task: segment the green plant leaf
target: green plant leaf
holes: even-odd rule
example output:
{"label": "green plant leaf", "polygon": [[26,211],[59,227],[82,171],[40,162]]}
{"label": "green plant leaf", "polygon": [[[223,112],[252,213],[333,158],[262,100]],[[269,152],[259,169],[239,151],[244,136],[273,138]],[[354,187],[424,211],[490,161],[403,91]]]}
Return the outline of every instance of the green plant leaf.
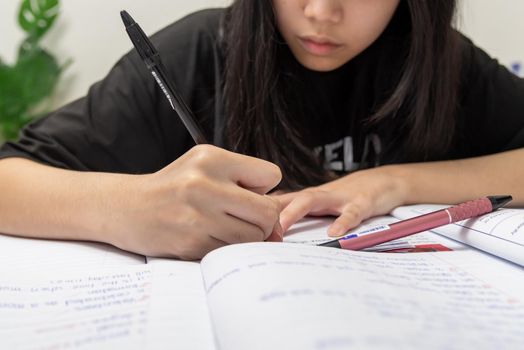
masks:
{"label": "green plant leaf", "polygon": [[1,131],[6,140],[16,138],[19,129],[37,116],[30,114],[32,109],[44,99],[51,94],[63,69],[59,66],[54,57],[44,50],[40,49],[34,49],[19,57],[15,66],[0,65],[0,119]]}
{"label": "green plant leaf", "polygon": [[1,63],[0,68],[0,122],[3,123],[17,118],[25,109],[25,101],[20,100],[20,86],[14,75],[14,68]]}
{"label": "green plant leaf", "polygon": [[20,99],[24,101],[28,107],[34,106],[51,93],[58,79],[61,72],[61,68],[55,58],[46,51],[39,48],[26,53],[24,56],[20,56],[14,68],[13,74],[20,87]]}
{"label": "green plant leaf", "polygon": [[18,21],[22,29],[32,38],[36,41],[42,37],[50,28],[58,15],[59,11],[59,0],[23,0],[21,4],[18,16]]}
{"label": "green plant leaf", "polygon": [[43,115],[45,111],[40,103],[51,94],[62,72],[69,65],[70,61],[60,67],[54,57],[39,46],[39,40],[49,29],[54,23],[59,11],[59,0],[21,0],[21,4],[18,19],[20,25],[27,35],[19,48],[17,62],[12,66],[7,65],[0,58],[0,133],[7,139],[15,139],[18,134],[18,130],[30,121]]}

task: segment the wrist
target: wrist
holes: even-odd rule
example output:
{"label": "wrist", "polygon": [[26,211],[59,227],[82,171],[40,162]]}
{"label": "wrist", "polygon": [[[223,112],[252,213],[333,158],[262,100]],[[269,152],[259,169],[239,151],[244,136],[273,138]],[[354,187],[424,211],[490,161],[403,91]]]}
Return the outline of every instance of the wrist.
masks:
{"label": "wrist", "polygon": [[399,200],[399,205],[405,205],[413,203],[414,197],[414,188],[412,178],[412,172],[408,165],[398,164],[393,165],[388,165],[378,168],[386,174],[390,178],[392,187],[391,190],[395,192],[396,196]]}
{"label": "wrist", "polygon": [[119,246],[130,226],[129,218],[126,214],[134,207],[138,196],[134,189],[139,186],[133,186],[139,176],[133,175],[102,173],[93,173],[91,184],[87,190],[86,197],[92,199],[87,202],[86,210],[83,217],[84,228],[89,239]]}

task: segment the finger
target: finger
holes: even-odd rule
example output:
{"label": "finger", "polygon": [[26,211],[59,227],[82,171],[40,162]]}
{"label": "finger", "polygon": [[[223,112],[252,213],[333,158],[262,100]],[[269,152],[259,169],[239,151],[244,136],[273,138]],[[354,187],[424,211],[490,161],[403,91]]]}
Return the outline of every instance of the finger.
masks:
{"label": "finger", "polygon": [[301,191],[289,205],[283,209],[280,215],[280,221],[285,232],[295,223],[307,215],[321,216],[328,215],[339,215],[341,212],[341,204],[335,193],[326,191],[314,190],[316,191]]}
{"label": "finger", "polygon": [[214,229],[210,229],[210,235],[218,240],[223,241],[229,244],[253,242],[260,242],[265,240],[271,233],[271,231],[267,234],[257,226],[227,214],[223,214],[216,218]]}
{"label": "finger", "polygon": [[232,153],[232,159],[235,161],[230,164],[228,169],[229,173],[229,179],[242,187],[259,194],[265,194],[278,185],[282,179],[282,175],[279,166],[264,160],[234,153]]}
{"label": "finger", "polygon": [[265,237],[269,236],[278,222],[281,209],[280,203],[276,200],[268,196],[257,194],[245,189],[239,187],[234,184],[225,188],[223,195],[221,196],[222,210],[226,213],[237,218],[257,226],[263,231]]}
{"label": "finger", "polygon": [[211,177],[233,182],[240,186],[260,194],[265,194],[276,186],[281,180],[282,175],[279,167],[276,165],[267,161],[253,157],[243,155],[210,145],[196,145],[187,152],[175,162],[189,162],[195,167],[205,171]]}
{"label": "finger", "polygon": [[287,205],[280,214],[280,222],[285,233],[288,229],[292,225],[305,216],[313,209],[315,204],[316,196],[311,193],[307,193],[303,192],[302,194],[298,196]]}
{"label": "finger", "polygon": [[288,206],[301,192],[292,192],[290,193],[283,194],[279,195],[272,195],[271,197],[277,200],[280,204],[282,208],[284,208]]}
{"label": "finger", "polygon": [[345,207],[341,214],[333,223],[328,229],[328,236],[337,237],[345,234],[348,230],[357,226],[362,222],[365,217],[363,211],[361,207],[353,203],[351,203]]}
{"label": "finger", "polygon": [[[333,194],[328,195],[329,192],[321,190],[316,190],[309,188],[306,190],[299,191],[287,193],[270,197],[277,199],[280,204],[282,209],[286,207],[294,200],[298,197],[304,195],[304,193],[310,194],[314,194],[321,199],[331,198]],[[333,203],[329,206],[325,206],[319,205],[320,201],[315,201],[314,215],[331,215],[341,213],[334,208],[333,207]],[[310,213],[313,214],[313,211]],[[329,201],[333,202],[333,200]]]}

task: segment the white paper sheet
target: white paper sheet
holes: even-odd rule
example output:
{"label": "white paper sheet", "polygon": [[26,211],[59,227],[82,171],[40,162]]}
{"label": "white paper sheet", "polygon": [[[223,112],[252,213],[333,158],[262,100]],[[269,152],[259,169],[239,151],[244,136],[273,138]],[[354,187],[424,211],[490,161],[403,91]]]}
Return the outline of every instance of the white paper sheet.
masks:
{"label": "white paper sheet", "polygon": [[331,248],[320,248],[294,244],[257,243],[259,244],[229,246],[207,255],[202,262],[210,311],[220,349],[343,349],[347,348],[366,349],[521,349],[524,342],[524,301],[523,270],[515,265],[491,257],[475,250],[416,254],[394,254],[355,252]]}

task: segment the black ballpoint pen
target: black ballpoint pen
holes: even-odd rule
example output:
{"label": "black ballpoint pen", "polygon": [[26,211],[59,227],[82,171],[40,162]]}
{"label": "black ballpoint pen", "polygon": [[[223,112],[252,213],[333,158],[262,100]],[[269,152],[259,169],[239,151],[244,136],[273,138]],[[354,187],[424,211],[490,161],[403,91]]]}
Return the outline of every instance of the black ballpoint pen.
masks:
{"label": "black ballpoint pen", "polygon": [[182,98],[168,78],[165,68],[160,59],[158,52],[140,27],[126,11],[121,11],[120,13],[127,32],[135,48],[156,81],[167,98],[173,110],[177,113],[184,125],[191,135],[196,144],[203,144],[208,143],[203,133],[201,128],[197,123],[192,112]]}

